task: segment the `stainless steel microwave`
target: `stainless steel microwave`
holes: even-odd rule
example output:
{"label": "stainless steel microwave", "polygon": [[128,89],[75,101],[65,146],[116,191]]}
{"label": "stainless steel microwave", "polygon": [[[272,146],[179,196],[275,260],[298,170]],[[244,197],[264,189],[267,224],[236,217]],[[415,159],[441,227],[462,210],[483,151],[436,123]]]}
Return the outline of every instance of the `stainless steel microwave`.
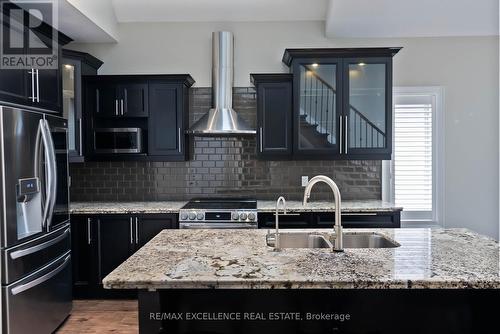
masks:
{"label": "stainless steel microwave", "polygon": [[97,153],[111,153],[115,154],[126,153],[143,153],[142,140],[142,128],[98,128],[94,130],[94,151]]}

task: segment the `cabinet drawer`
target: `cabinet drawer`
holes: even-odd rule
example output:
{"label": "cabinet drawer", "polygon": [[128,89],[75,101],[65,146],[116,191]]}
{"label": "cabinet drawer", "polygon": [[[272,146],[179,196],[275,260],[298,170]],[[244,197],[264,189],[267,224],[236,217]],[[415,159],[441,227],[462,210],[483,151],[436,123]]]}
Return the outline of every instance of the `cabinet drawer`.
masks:
{"label": "cabinet drawer", "polygon": [[[283,215],[279,215],[279,228],[306,228],[310,227],[311,223],[311,213],[293,213],[295,214]],[[275,228],[275,213],[258,213],[258,224],[259,228]]]}

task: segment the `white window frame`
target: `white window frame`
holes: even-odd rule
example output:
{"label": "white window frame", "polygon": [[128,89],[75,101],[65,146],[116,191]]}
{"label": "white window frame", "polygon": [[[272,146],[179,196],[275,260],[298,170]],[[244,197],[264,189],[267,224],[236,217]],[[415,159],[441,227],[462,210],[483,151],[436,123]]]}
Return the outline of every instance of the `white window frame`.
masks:
{"label": "white window frame", "polygon": [[[394,113],[396,96],[400,95],[411,96],[429,95],[433,97],[434,103],[434,107],[432,121],[432,149],[433,159],[432,174],[433,172],[432,184],[433,210],[431,219],[423,219],[420,217],[407,214],[403,211],[401,217],[402,222],[411,223],[437,225],[444,226],[444,188],[445,174],[444,157],[445,153],[444,148],[445,133],[444,120],[444,87],[438,86],[429,86],[425,87],[393,87],[393,115]],[[395,203],[395,187],[393,175],[394,167],[394,160],[389,161],[383,161],[382,170],[382,200]],[[395,136],[393,136],[393,149],[394,145]],[[393,134],[395,124],[392,122],[393,130]]]}

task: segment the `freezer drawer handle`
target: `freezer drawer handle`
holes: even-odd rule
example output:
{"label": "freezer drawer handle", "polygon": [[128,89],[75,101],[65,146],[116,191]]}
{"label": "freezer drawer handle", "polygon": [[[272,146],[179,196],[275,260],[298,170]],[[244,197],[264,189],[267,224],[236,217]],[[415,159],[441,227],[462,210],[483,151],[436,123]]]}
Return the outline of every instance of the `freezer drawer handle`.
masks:
{"label": "freezer drawer handle", "polygon": [[53,239],[32,247],[26,249],[15,251],[10,254],[11,259],[16,259],[36,252],[40,251],[53,245],[59,242],[65,238],[70,232],[70,228],[67,228],[62,234],[57,237]]}
{"label": "freezer drawer handle", "polygon": [[69,254],[64,260],[62,264],[52,271],[30,282],[16,287],[11,290],[11,295],[16,295],[32,288],[50,279],[56,275],[61,271],[62,271],[69,261],[71,257]]}

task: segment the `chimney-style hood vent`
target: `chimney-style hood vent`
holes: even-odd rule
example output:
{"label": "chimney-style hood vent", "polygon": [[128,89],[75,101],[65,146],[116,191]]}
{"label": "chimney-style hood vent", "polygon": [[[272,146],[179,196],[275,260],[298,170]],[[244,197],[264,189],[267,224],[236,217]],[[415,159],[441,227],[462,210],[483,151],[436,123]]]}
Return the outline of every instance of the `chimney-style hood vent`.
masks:
{"label": "chimney-style hood vent", "polygon": [[192,126],[187,132],[198,136],[237,135],[249,135],[256,134],[255,128],[253,129],[233,110],[232,105],[233,69],[233,36],[231,32],[221,31],[212,33],[212,90],[213,108]]}

